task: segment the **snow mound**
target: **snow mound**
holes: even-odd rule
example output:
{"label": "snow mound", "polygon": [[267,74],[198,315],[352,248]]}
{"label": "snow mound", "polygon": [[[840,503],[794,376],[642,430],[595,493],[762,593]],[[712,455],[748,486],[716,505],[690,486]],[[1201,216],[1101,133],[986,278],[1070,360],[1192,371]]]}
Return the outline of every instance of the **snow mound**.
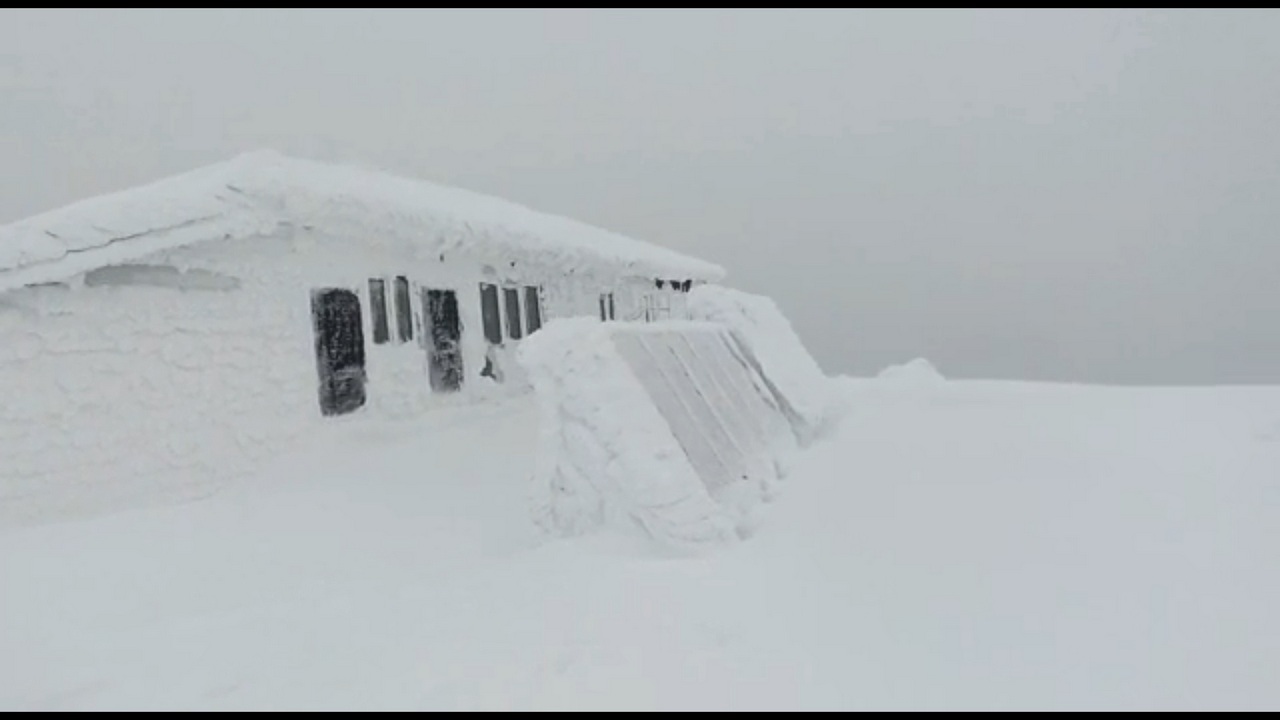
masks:
{"label": "snow mound", "polygon": [[916,358],[906,363],[887,367],[877,374],[878,379],[902,383],[925,384],[932,384],[945,381],[945,377],[925,358]]}
{"label": "snow mound", "polygon": [[763,375],[776,385],[780,396],[786,399],[799,420],[798,433],[801,442],[806,444],[829,429],[839,413],[833,400],[832,383],[806,349],[789,322],[772,299],[716,285],[702,285],[692,289],[688,297],[688,308],[691,319],[719,323],[731,329],[749,344],[751,352],[761,365]]}
{"label": "snow mound", "polygon": [[649,324],[605,323],[586,318],[555,320],[524,341],[517,354],[539,399],[540,443],[533,475],[533,519],[546,532],[573,536],[600,527],[641,527],[651,537],[669,547],[688,549],[729,543],[749,533],[759,515],[760,503],[770,498],[780,474],[780,461],[795,441],[782,408],[729,329],[710,323],[670,322]]}

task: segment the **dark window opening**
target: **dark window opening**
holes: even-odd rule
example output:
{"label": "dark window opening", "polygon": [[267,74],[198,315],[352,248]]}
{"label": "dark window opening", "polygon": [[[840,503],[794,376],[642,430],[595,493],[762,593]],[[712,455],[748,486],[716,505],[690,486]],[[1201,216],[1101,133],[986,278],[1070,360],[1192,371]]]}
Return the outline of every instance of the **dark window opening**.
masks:
{"label": "dark window opening", "polygon": [[609,292],[608,296],[608,311],[610,320],[616,319],[616,312],[614,298],[614,294]]}
{"label": "dark window opening", "polygon": [[413,322],[411,310],[410,289],[409,282],[405,276],[398,276],[395,280],[395,303],[396,307],[398,332],[400,343],[413,340]]}
{"label": "dark window opening", "polygon": [[489,283],[481,283],[482,320],[485,339],[492,344],[501,344],[502,336],[497,287]]}
{"label": "dark window opening", "polygon": [[542,317],[539,288],[535,286],[525,286],[525,293],[526,319],[527,334],[531,334],[537,331],[542,326]]}
{"label": "dark window opening", "polygon": [[423,307],[427,325],[424,331],[424,337],[429,340],[429,381],[434,392],[455,392],[461,388],[464,376],[462,351],[460,342],[461,324],[455,292],[451,290],[424,289],[422,293]]}
{"label": "dark window opening", "polygon": [[692,284],[692,280],[685,280],[682,286],[682,290],[687,293],[691,290]]}
{"label": "dark window opening", "polygon": [[344,289],[313,290],[311,302],[317,364],[319,401],[322,414],[326,416],[347,414],[363,406],[366,400],[365,385],[365,352],[359,299],[354,292]]}
{"label": "dark window opening", "polygon": [[518,289],[514,288],[504,288],[504,295],[507,331],[508,335],[511,339],[516,340],[522,338],[522,329],[520,319],[520,306]]}
{"label": "dark window opening", "polygon": [[373,344],[384,344],[388,342],[390,337],[387,310],[385,282],[382,278],[369,279],[370,300],[373,329]]}
{"label": "dark window opening", "polygon": [[660,279],[656,279],[658,280],[655,280],[656,286],[658,289],[662,289],[664,286],[664,281]]}
{"label": "dark window opening", "polygon": [[600,315],[602,321],[614,320],[616,316],[615,311],[614,297],[613,293],[601,294],[599,301]]}

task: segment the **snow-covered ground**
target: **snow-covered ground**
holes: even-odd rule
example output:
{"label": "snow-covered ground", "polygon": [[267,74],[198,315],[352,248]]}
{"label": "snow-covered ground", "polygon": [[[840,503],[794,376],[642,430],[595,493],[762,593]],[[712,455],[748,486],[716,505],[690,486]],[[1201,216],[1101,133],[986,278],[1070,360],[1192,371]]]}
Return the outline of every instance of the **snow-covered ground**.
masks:
{"label": "snow-covered ground", "polygon": [[758,533],[747,542],[699,558],[668,557],[635,538],[603,535],[543,542],[528,520],[526,497],[539,420],[531,398],[437,412],[423,419],[369,428],[338,422],[305,454],[283,459],[258,478],[196,503],[0,529],[0,709],[875,709],[1280,709],[1280,388],[1122,389],[985,382],[902,382],[900,378],[842,381],[851,410],[836,434],[802,455]]}

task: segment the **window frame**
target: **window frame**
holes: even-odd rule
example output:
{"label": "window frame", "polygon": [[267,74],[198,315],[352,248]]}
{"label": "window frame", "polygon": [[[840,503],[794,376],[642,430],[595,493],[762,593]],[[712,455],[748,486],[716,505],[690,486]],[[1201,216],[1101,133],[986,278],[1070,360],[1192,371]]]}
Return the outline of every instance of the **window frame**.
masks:
{"label": "window frame", "polygon": [[543,321],[543,312],[541,296],[542,288],[536,285],[526,285],[523,289],[523,298],[525,305],[525,318],[526,336],[531,335],[542,327]]}
{"label": "window frame", "polygon": [[371,277],[368,281],[369,300],[371,327],[371,337],[374,345],[389,344],[391,335],[387,301],[386,280],[382,277]]}
{"label": "window frame", "polygon": [[505,316],[504,328],[509,339],[515,341],[520,340],[524,336],[521,321],[521,294],[519,288],[505,285],[502,289],[502,304]]}
{"label": "window frame", "polygon": [[[501,309],[501,302],[499,298],[498,287],[495,283],[481,282],[480,285],[482,325],[486,341],[493,345],[501,345],[503,338],[503,325]],[[487,311],[488,307],[492,307],[492,312]]]}
{"label": "window frame", "polygon": [[414,337],[414,320],[412,310],[412,295],[410,283],[407,277],[403,275],[394,277],[393,284],[394,305],[396,312],[396,326],[399,343],[411,342]]}

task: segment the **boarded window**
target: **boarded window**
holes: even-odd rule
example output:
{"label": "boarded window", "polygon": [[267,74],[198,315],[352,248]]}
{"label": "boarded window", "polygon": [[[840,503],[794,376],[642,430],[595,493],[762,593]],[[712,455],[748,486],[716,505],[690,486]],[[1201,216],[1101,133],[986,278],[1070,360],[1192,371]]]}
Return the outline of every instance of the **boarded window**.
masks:
{"label": "boarded window", "polygon": [[373,343],[378,344],[384,344],[388,342],[390,337],[386,297],[385,281],[380,278],[369,279],[370,301],[370,308],[373,328]]}
{"label": "boarded window", "polygon": [[500,344],[502,340],[502,335],[497,287],[489,283],[482,283],[480,287],[482,307],[482,319],[485,338],[490,344]]}
{"label": "boarded window", "polygon": [[395,301],[398,332],[400,342],[406,342],[413,340],[413,326],[411,310],[410,289],[409,282],[405,276],[398,276],[395,280]]}
{"label": "boarded window", "polygon": [[312,291],[312,312],[319,379],[319,400],[322,414],[327,416],[346,414],[363,406],[366,400],[365,381],[365,351],[360,304],[355,292],[345,289],[326,289]]}
{"label": "boarded window", "polygon": [[522,329],[520,319],[520,305],[519,292],[517,288],[504,288],[504,295],[506,318],[507,332],[509,337],[514,340],[522,338]]}
{"label": "boarded window", "polygon": [[535,286],[525,286],[525,295],[526,319],[527,334],[531,334],[540,329],[542,323],[539,288]]}
{"label": "boarded window", "polygon": [[423,330],[423,339],[427,341],[428,349],[430,386],[434,392],[454,392],[460,389],[464,380],[462,348],[460,344],[461,326],[456,295],[454,290],[424,289],[421,294],[425,323]]}

